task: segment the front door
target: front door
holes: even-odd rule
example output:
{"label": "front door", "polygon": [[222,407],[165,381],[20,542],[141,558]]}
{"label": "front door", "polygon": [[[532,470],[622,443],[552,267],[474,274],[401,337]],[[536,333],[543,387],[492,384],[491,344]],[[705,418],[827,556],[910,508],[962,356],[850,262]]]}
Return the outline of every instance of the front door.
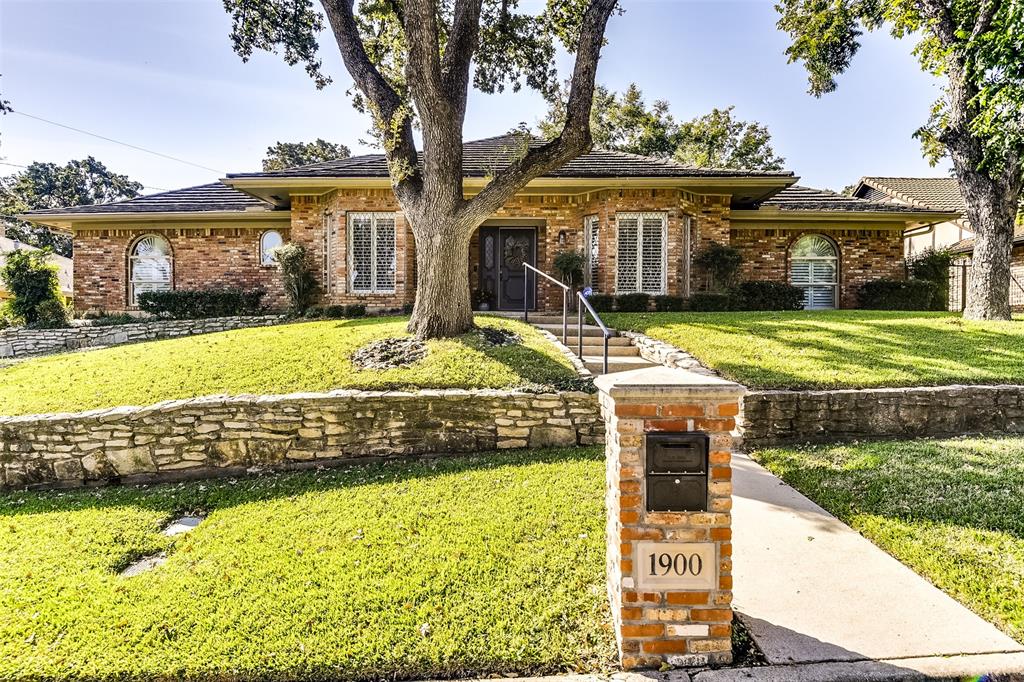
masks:
{"label": "front door", "polygon": [[480,233],[480,287],[483,292],[488,292],[499,310],[523,310],[524,304],[532,310],[535,306],[535,293],[536,277],[534,273],[524,274],[523,262],[536,265],[536,229],[530,228],[483,227]]}

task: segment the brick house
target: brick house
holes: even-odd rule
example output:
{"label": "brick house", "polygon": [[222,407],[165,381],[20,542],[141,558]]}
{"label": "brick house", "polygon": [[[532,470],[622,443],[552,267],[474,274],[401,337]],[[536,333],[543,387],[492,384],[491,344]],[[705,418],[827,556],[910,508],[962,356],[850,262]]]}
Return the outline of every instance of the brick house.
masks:
{"label": "brick house", "polygon": [[[735,247],[743,254],[742,276],[747,279],[788,281],[805,288],[808,308],[855,307],[857,287],[872,278],[904,276],[902,234],[906,230],[955,217],[951,212],[848,197],[800,186],[793,172],[689,168],[670,161],[617,152],[596,150],[533,182],[476,231],[469,251],[471,288],[488,293],[492,308],[520,310],[525,303],[535,308],[561,309],[560,295],[545,283],[523,278],[523,259],[550,273],[555,255],[562,249],[580,249],[587,255],[586,280],[597,291],[607,293],[643,292],[684,296],[706,288],[707,276],[691,263],[694,255],[713,241]],[[146,290],[224,286],[263,287],[273,307],[286,303],[270,252],[286,240],[305,244],[315,263],[324,303],[365,303],[370,309],[395,309],[412,302],[415,295],[413,234],[392,191],[383,155],[367,155],[272,172],[231,174],[219,182],[109,204],[30,212],[23,218],[71,233],[74,239],[76,309],[110,311],[133,310],[138,294]],[[496,137],[465,144],[465,193],[476,193],[522,144],[517,138]]]}

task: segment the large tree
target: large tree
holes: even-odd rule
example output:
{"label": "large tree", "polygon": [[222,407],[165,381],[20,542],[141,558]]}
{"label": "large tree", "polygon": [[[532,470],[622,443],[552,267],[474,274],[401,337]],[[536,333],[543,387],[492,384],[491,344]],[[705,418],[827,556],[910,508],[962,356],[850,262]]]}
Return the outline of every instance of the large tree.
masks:
{"label": "large tree", "polygon": [[[375,133],[383,146],[395,195],[410,223],[416,243],[417,273],[416,301],[409,327],[420,339],[461,334],[473,325],[469,291],[468,254],[470,238],[477,227],[531,181],[589,150],[592,143],[589,120],[597,67],[607,22],[618,0],[549,0],[539,15],[519,11],[517,0],[361,0],[357,9],[353,0],[319,0],[357,92],[357,104],[372,115]],[[575,55],[565,125],[558,135],[541,145],[521,145],[507,166],[497,171],[476,195],[464,196],[462,146],[469,85],[488,93],[526,85],[548,96],[558,81],[554,63],[557,43]],[[256,50],[281,51],[288,64],[302,64],[320,88],[328,83],[318,56],[317,34],[323,27],[323,16],[309,0],[223,0],[233,22],[231,37],[235,51],[246,60]],[[414,121],[422,133],[422,151],[416,151]]]}
{"label": "large tree", "polygon": [[128,176],[112,172],[102,163],[91,156],[81,160],[73,160],[62,166],[53,163],[35,162],[19,172],[0,178],[0,212],[7,236],[41,247],[49,246],[62,255],[71,256],[71,241],[68,237],[17,219],[15,215],[33,209],[59,208],[109,202],[137,197],[143,187],[141,183],[130,180]]}
{"label": "large tree", "polygon": [[344,159],[351,156],[351,150],[344,144],[329,142],[318,137],[314,142],[277,142],[272,146],[268,147],[262,166],[265,172],[280,170],[292,167],[339,159]]}
{"label": "large tree", "polygon": [[1022,187],[1024,150],[1024,5],[1020,0],[782,0],[776,7],[781,15],[778,26],[794,39],[787,51],[791,61],[802,61],[808,69],[810,92],[817,97],[837,89],[836,76],[847,69],[859,48],[861,31],[887,28],[896,39],[914,35],[919,39],[915,51],[923,69],[945,80],[943,94],[933,107],[931,119],[916,132],[932,162],[944,155],[951,157],[976,238],[964,316],[973,319],[1008,319],[1011,251],[1015,217]]}

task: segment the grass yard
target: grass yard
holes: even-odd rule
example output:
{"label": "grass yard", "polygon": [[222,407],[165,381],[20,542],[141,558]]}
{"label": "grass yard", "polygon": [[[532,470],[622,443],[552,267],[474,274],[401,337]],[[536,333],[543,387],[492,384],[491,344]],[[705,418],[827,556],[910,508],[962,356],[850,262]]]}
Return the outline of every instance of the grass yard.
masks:
{"label": "grass yard", "polygon": [[1024,642],[1024,488],[1024,437],[984,439],[960,439],[927,441],[879,442],[765,450],[754,453],[755,459],[898,559],[1016,639]]}
{"label": "grass yard", "polygon": [[123,405],[146,405],[165,400],[216,394],[269,394],[349,388],[364,389],[448,388],[503,388],[537,384],[557,384],[577,377],[569,361],[535,329],[520,322],[493,317],[477,317],[478,325],[514,330],[524,343],[491,347],[475,332],[453,339],[428,342],[429,356],[407,367],[387,370],[358,370],[351,365],[350,355],[365,344],[386,337],[407,336],[404,317],[298,323],[135,344],[28,360],[0,369],[0,414],[11,415],[84,410]]}
{"label": "grass yard", "polygon": [[[349,469],[149,487],[0,495],[0,679],[77,680],[151,679],[232,680],[389,679],[609,670],[615,655],[604,581],[603,455],[592,448],[357,466]],[[169,539],[158,530],[182,510],[209,514],[193,532]],[[117,575],[134,558],[162,550],[169,554],[166,564],[132,578]]]}
{"label": "grass yard", "polygon": [[958,314],[845,310],[788,312],[609,314],[605,321],[616,328],[639,331],[688,351],[701,362],[728,377],[753,388],[852,388],[979,383],[1024,382],[1024,321],[979,323],[962,320]]}

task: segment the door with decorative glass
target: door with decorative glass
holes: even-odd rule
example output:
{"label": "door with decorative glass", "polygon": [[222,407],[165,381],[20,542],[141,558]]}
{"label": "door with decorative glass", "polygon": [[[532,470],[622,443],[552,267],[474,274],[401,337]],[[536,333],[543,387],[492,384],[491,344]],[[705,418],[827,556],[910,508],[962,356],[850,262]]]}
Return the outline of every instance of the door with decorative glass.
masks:
{"label": "door with decorative glass", "polygon": [[790,278],[791,284],[802,289],[804,293],[803,305],[805,309],[834,309],[837,303],[838,275],[838,254],[834,242],[821,235],[808,235],[799,239],[792,247],[790,253]]}

